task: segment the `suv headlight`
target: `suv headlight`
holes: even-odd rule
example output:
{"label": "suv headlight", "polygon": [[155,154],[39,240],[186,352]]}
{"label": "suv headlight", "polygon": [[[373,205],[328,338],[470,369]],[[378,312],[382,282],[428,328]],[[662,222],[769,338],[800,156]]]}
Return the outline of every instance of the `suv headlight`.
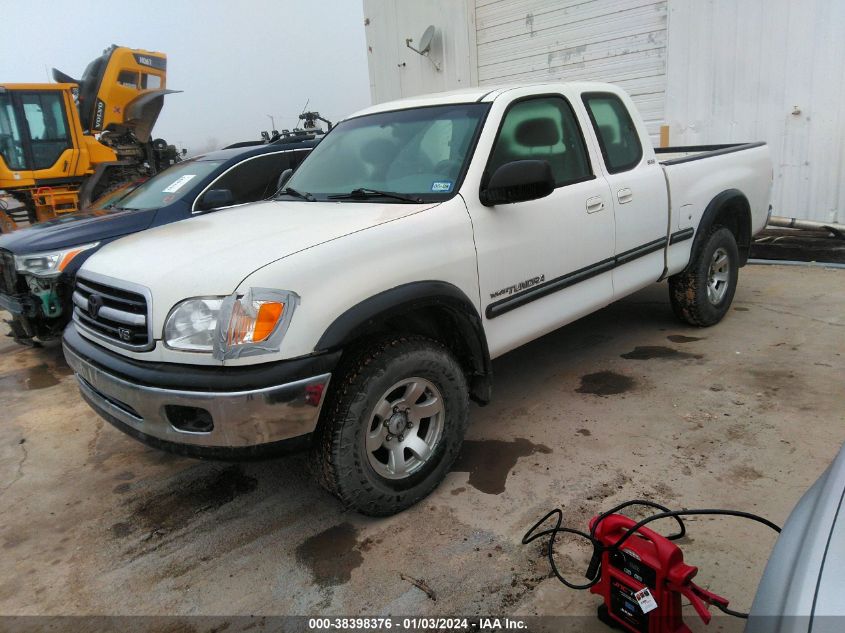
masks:
{"label": "suv headlight", "polygon": [[99,242],[88,244],[67,249],[48,252],[19,255],[15,256],[15,267],[17,272],[46,277],[58,276],[62,273],[70,262],[78,255],[83,252],[97,247]]}
{"label": "suv headlight", "polygon": [[252,288],[244,295],[233,294],[227,297],[193,298],[179,303],[171,311],[165,323],[164,340],[166,346],[173,349],[198,352],[212,352],[215,358],[221,360],[278,351],[283,337],[299,299],[297,293],[265,288]]}

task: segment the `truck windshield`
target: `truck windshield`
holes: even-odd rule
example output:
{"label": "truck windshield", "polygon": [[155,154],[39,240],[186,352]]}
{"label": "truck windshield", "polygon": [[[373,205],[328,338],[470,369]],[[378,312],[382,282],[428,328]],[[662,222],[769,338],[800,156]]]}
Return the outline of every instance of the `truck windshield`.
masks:
{"label": "truck windshield", "polygon": [[183,197],[215,170],[225,161],[189,160],[174,165],[154,176],[139,186],[115,204],[115,208],[127,210],[143,210],[159,208]]}
{"label": "truck windshield", "polygon": [[[354,202],[379,196],[386,202],[408,202],[398,197],[381,196],[378,192],[387,192],[422,201],[442,200],[454,194],[465,169],[473,142],[489,104],[470,103],[409,109],[372,114],[341,122],[320,142],[287,183],[292,195],[307,194],[310,199],[325,200],[340,196]],[[359,194],[345,198],[345,194]]]}

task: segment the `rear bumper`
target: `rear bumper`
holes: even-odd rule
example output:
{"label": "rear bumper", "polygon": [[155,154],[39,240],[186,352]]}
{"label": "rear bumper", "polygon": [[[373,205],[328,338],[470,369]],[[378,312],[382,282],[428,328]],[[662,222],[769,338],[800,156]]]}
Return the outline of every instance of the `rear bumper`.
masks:
{"label": "rear bumper", "polygon": [[[231,375],[237,368],[176,366],[158,363],[138,363],[108,352],[81,337],[72,325],[67,328],[63,341],[65,357],[76,374],[82,396],[102,417],[121,430],[148,444],[185,455],[214,458],[260,457],[264,453],[275,453],[282,443],[307,436],[315,429],[331,375],[330,370],[299,377],[293,375],[278,384],[255,384],[254,368],[243,368],[244,372],[252,371],[248,389],[235,376],[228,383],[236,386],[232,390],[211,388],[201,380],[215,370]],[[171,372],[181,370],[181,382],[196,385],[192,388],[174,387]],[[268,376],[274,383],[280,366],[293,361],[280,361]],[[161,384],[149,384],[156,376],[156,368],[161,368]],[[88,353],[92,345],[101,352],[97,355]],[[137,369],[145,370],[140,381]],[[325,368],[324,362],[313,367]],[[135,379],[126,374],[135,372]]]}

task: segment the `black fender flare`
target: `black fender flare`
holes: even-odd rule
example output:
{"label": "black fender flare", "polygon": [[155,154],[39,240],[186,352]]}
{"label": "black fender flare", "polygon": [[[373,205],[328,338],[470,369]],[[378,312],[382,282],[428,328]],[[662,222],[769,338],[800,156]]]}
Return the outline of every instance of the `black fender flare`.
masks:
{"label": "black fender flare", "polygon": [[470,391],[473,399],[484,405],[490,398],[492,372],[490,356],[482,320],[475,305],[461,289],[451,283],[433,280],[427,280],[408,283],[383,291],[360,302],[339,315],[327,328],[315,346],[315,352],[335,351],[372,331],[377,330],[379,325],[394,317],[432,308],[445,311],[456,328],[454,335],[465,349],[471,377]]}
{"label": "black fender flare", "polygon": [[[683,272],[688,272],[693,264],[693,258],[707,239],[718,215],[727,205],[739,203],[745,211],[744,217],[738,217],[737,228],[741,236],[737,239],[740,255],[740,266],[744,266],[747,261],[750,244],[751,220],[750,205],[744,193],[737,189],[728,189],[717,194],[707,205],[697,228],[691,249],[690,261]],[[748,243],[741,243],[743,235],[747,235]]]}

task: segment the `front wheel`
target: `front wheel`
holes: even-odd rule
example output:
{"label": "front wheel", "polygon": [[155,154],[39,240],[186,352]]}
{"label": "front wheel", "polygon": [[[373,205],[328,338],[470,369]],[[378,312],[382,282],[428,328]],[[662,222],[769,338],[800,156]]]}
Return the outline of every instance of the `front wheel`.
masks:
{"label": "front wheel", "polygon": [[673,276],[669,278],[670,298],[673,310],[679,319],[691,325],[704,327],[716,324],[724,317],[730,307],[736,288],[738,277],[739,259],[738,248],[733,233],[725,227],[715,227],[697,253],[693,253],[693,259],[687,271]]}
{"label": "front wheel", "polygon": [[448,472],[458,454],[468,424],[468,386],[462,369],[449,350],[437,341],[417,336],[397,336],[365,345],[352,352],[336,374],[315,434],[314,465],[320,483],[347,505],[364,514],[375,516],[391,515],[410,507],[433,491]]}

